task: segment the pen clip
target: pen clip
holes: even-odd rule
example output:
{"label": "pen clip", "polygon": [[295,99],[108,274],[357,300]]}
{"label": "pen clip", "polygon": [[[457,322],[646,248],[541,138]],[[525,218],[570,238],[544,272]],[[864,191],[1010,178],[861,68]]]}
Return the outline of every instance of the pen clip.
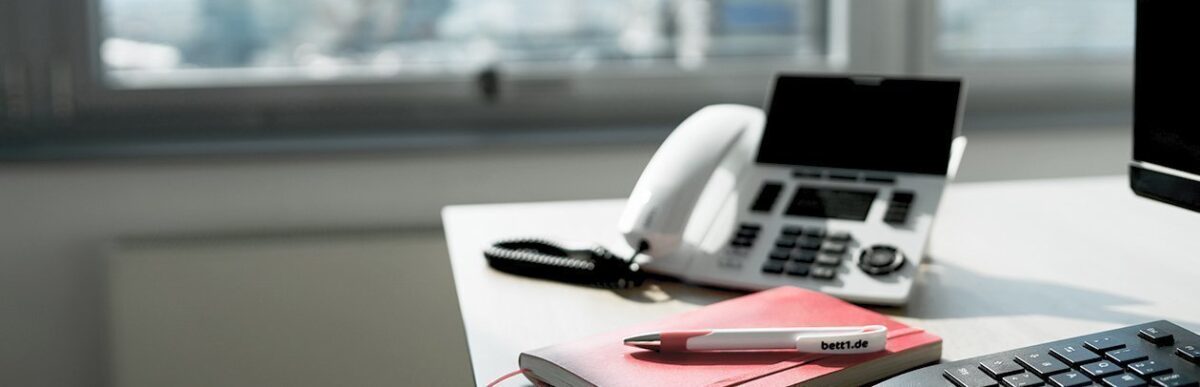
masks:
{"label": "pen clip", "polygon": [[844,354],[857,354],[881,351],[886,348],[887,328],[881,325],[868,325],[870,326],[849,327],[809,328],[802,331],[795,339],[796,351],[809,353]]}

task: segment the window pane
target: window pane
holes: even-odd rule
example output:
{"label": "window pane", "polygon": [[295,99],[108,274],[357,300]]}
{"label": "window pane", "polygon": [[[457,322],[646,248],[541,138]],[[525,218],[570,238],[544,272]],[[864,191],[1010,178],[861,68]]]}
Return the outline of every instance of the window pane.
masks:
{"label": "window pane", "polygon": [[938,51],[944,59],[1045,59],[1091,57],[1099,58],[1129,56],[1132,52],[1134,33],[1134,0],[940,0],[939,5],[940,28],[937,38]]}
{"label": "window pane", "polygon": [[691,69],[716,61],[750,57],[811,59],[823,53],[825,16],[823,0],[279,0],[101,0],[102,36],[98,39],[104,71],[116,85],[154,85],[144,79],[175,80],[193,78],[197,81],[252,81],[285,82],[297,80],[464,75],[495,65],[511,68],[536,65],[553,71],[580,72],[616,62]]}

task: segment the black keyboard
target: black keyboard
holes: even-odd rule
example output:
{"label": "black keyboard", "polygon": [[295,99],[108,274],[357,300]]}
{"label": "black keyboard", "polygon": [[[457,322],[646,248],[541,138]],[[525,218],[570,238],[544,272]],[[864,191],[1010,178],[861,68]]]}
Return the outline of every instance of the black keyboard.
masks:
{"label": "black keyboard", "polygon": [[1094,386],[1128,387],[1137,386],[1197,386],[1200,379],[1200,336],[1165,320],[1131,326],[1123,328],[922,368],[889,379],[878,385],[886,387],[931,386],[983,387],[996,386],[1024,387],[1045,386],[1071,387]]}

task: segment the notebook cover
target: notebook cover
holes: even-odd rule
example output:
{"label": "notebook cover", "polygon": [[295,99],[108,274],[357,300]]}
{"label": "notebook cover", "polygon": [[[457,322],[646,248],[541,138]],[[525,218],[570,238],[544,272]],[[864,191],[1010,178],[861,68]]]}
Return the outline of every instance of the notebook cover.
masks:
{"label": "notebook cover", "polygon": [[[779,287],[714,304],[662,320],[634,326],[576,341],[530,351],[521,355],[521,366],[530,380],[539,380],[535,370],[529,370],[527,357],[537,357],[554,364],[588,382],[599,386],[670,385],[717,386],[726,385],[790,385],[813,379],[871,360],[931,344],[940,343],[941,339],[935,335],[910,327],[874,312],[821,293],[793,287]],[[660,353],[623,345],[622,340],[627,337],[647,332],[671,330],[858,325],[884,325],[889,329],[886,351],[856,355],[807,354],[787,351]],[[890,375],[879,375],[866,380],[881,379]]]}

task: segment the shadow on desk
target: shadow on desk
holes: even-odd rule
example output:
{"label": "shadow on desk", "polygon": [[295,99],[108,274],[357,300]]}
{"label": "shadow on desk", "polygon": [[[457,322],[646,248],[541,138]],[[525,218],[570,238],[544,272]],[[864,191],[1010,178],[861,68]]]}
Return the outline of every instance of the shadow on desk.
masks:
{"label": "shadow on desk", "polygon": [[[920,280],[916,283],[910,300],[906,306],[873,308],[881,313],[927,320],[1001,316],[1037,315],[1106,322],[1127,325],[1162,319],[1165,317],[1122,311],[1123,307],[1146,305],[1144,301],[1125,295],[1070,286],[1052,282],[1007,278],[983,274],[943,260],[937,260],[924,266]],[[1193,322],[1170,318],[1175,323],[1194,328],[1200,325]]]}
{"label": "shadow on desk", "polygon": [[640,287],[627,289],[612,289],[613,293],[627,300],[642,303],[656,303],[674,301],[703,306],[751,293],[720,288],[684,283],[674,278],[656,275],[649,275],[644,285]]}

